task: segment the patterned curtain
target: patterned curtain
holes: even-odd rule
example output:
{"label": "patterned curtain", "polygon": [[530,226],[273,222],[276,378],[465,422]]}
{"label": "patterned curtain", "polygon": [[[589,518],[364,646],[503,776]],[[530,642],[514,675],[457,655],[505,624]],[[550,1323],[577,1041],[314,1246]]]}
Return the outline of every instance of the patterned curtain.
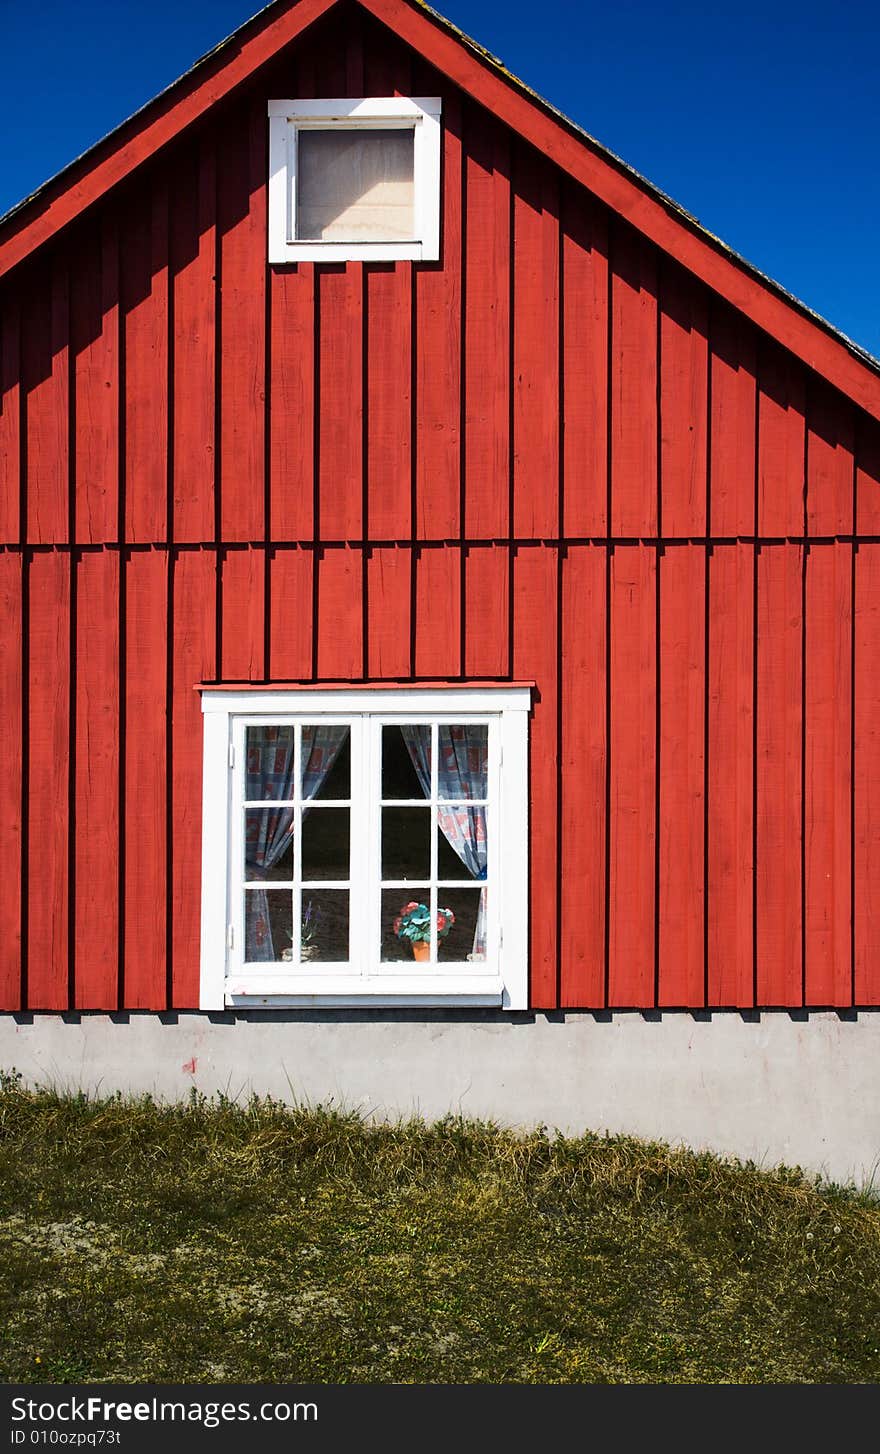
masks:
{"label": "patterned curtain", "polygon": [[[293,725],[277,725],[249,731],[245,790],[248,801],[269,803],[294,798],[294,758],[295,730]],[[290,807],[279,807],[274,810],[249,813],[245,846],[246,876],[251,881],[274,866],[287,851],[294,823],[294,810]],[[316,795],[333,765],[348,733],[347,726],[303,726],[302,731],[301,797],[310,798]],[[276,958],[265,890],[256,889],[247,892],[251,911],[246,917],[246,962],[273,962]],[[303,816],[309,811],[304,805]]]}
{"label": "patterned curtain", "polygon": [[[438,787],[440,797],[485,798],[487,794],[487,734],[484,726],[441,726],[438,730]],[[446,806],[439,804],[438,823],[443,834],[474,879],[485,880],[487,872],[486,809],[482,806]],[[425,796],[430,798],[430,726],[402,726],[401,731]],[[486,958],[486,890],[482,889],[480,899],[473,948],[473,960]]]}
{"label": "patterned curtain", "polygon": [[333,765],[350,730],[344,726],[302,726],[302,760],[301,795],[304,800],[316,796]]}

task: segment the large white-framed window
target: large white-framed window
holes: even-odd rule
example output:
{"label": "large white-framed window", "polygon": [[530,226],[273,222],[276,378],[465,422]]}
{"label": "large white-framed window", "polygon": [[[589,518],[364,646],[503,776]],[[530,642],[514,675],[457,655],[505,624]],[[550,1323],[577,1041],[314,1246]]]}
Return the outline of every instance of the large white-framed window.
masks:
{"label": "large white-framed window", "polygon": [[436,688],[202,689],[204,740],[201,970],[200,1006],[488,1006],[527,1009],[528,717],[532,694],[527,686],[457,686]]}
{"label": "large white-framed window", "polygon": [[440,97],[388,97],[269,100],[268,262],[280,264],[302,261],[381,260],[436,260],[439,256],[440,218]]}

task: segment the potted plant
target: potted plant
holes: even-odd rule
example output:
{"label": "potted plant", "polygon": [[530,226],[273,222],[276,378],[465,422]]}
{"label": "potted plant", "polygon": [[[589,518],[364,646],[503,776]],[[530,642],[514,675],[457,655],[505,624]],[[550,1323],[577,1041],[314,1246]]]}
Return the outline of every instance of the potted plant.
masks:
{"label": "potted plant", "polygon": [[300,957],[302,962],[313,959],[319,950],[316,942],[320,921],[322,916],[320,908],[309,898],[302,908],[300,944]]}
{"label": "potted plant", "polygon": [[[320,921],[322,917],[320,908],[313,904],[313,900],[309,899],[302,905],[302,912],[300,942],[300,962],[306,962],[315,958],[318,952],[317,936]],[[291,943],[291,947],[285,948],[282,952],[282,960],[289,961],[293,959],[293,948]],[[288,939],[292,938],[288,931]]]}
{"label": "potted plant", "polygon": [[[393,922],[394,933],[401,939],[409,942],[415,959],[425,961],[430,959],[430,910],[425,904],[411,901],[403,906]],[[455,917],[451,909],[438,907],[436,921],[438,942],[444,940],[455,921]]]}

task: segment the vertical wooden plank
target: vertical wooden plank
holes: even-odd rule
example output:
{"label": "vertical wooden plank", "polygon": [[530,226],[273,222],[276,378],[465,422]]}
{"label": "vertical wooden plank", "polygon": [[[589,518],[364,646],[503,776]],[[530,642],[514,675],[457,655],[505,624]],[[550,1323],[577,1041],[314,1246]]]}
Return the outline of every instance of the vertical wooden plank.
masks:
{"label": "vertical wooden plank", "polygon": [[756,877],[757,1001],[763,1006],[789,1006],[802,1004],[802,955],[803,933],[801,880],[802,810],[801,796],[802,744],[802,686],[801,613],[803,550],[797,546],[763,546],[758,555],[757,688],[757,848]]}
{"label": "vertical wooden plank", "polygon": [[89,233],[75,253],[76,284],[71,297],[71,320],[76,420],[74,469],[75,489],[74,520],[75,538],[84,542],[106,542],[118,539],[119,459],[119,269],[117,233],[114,219],[108,215]]}
{"label": "vertical wooden plank", "polygon": [[79,1009],[117,1009],[118,1000],[119,887],[119,553],[114,551],[83,552],[76,566],[76,694],[74,927],[75,931],[75,1006]]}
{"label": "vertical wooden plank", "polygon": [[345,42],[345,95],[355,97],[367,94],[364,90],[364,40],[363,31],[364,13],[358,9],[351,13],[346,27]]}
{"label": "vertical wooden plank", "polygon": [[698,282],[672,262],[664,261],[661,282],[660,349],[660,468],[661,490],[660,513],[664,537],[704,536],[707,519],[708,317],[707,298]]}
{"label": "vertical wooden plank", "polygon": [[[374,96],[409,95],[424,96],[438,94],[440,87],[438,74],[417,55],[404,46],[392,32],[358,8],[355,14],[365,22],[360,36],[362,51],[361,68],[366,95]],[[352,71],[352,59],[350,53],[347,59],[347,75]],[[348,91],[349,96],[361,94],[355,91]]]}
{"label": "vertical wooden plank", "polygon": [[761,536],[800,536],[804,532],[805,456],[804,380],[801,366],[769,340],[762,340],[759,356],[758,437],[758,531]]}
{"label": "vertical wooden plank", "polygon": [[224,681],[265,681],[265,557],[263,549],[248,547],[222,551],[220,558],[221,584],[221,676]]}
{"label": "vertical wooden plank", "polygon": [[561,1006],[603,1008],[605,993],[606,746],[606,549],[597,546],[569,546],[562,561],[561,718],[560,760],[561,764],[560,928]]}
{"label": "vertical wooden plank", "polygon": [[465,358],[465,536],[470,539],[504,537],[509,531],[510,372],[510,156],[508,135],[483,110],[467,109],[465,272],[464,354]]}
{"label": "vertical wooden plank", "polygon": [[369,554],[367,565],[367,648],[368,676],[372,679],[406,679],[412,671],[410,632],[411,593],[411,550],[399,547],[374,547]]}
{"label": "vertical wooden plank", "polygon": [[464,672],[466,676],[500,679],[510,674],[509,568],[509,549],[505,546],[469,546],[464,553]]}
{"label": "vertical wooden plank", "polygon": [[812,536],[850,535],[854,530],[855,503],[854,496],[854,421],[851,409],[847,402],[820,384],[812,383],[808,400],[807,469],[807,531]]}
{"label": "vertical wooden plank", "polygon": [[67,259],[57,254],[42,259],[39,275],[25,292],[28,325],[22,329],[22,360],[26,418],[27,498],[27,539],[35,543],[58,543],[68,538],[69,309]]}
{"label": "vertical wooden plank", "polygon": [[715,546],[710,554],[709,603],[708,889],[708,1005],[747,1008],[754,1003],[753,914],[754,672],[754,548],[750,545]]}
{"label": "vertical wooden plank", "polygon": [[611,300],[612,330],[610,362],[611,533],[619,537],[654,536],[657,532],[657,265],[655,249],[624,224],[615,222],[611,242]]}
{"label": "vertical wooden plank", "polygon": [[361,679],[363,672],[363,656],[362,557],[360,551],[348,548],[324,549],[316,555],[317,583],[316,653],[318,679]]}
{"label": "vertical wooden plank", "polygon": [[22,802],[22,757],[24,738],[22,727],[22,561],[20,553],[4,552],[0,554],[0,720],[4,725],[3,771],[0,778],[0,922],[4,925],[0,943],[0,1011],[21,1010],[21,972]]}
{"label": "vertical wooden plank", "polygon": [[311,551],[299,549],[272,550],[268,561],[270,619],[268,677],[275,681],[297,681],[311,679],[313,654],[313,555]]}
{"label": "vertical wooden plank", "polygon": [[654,1006],[655,845],[656,733],[656,564],[654,548],[640,546],[615,546],[611,561],[611,695],[609,865],[609,1005],[639,1008]]}
{"label": "vertical wooden plank", "polygon": [[167,536],[168,370],[168,195],[166,182],[158,180],[127,197],[120,241],[120,262],[124,323],[125,379],[125,539],[133,543],[162,542]]}
{"label": "vertical wooden plank", "polygon": [[206,138],[182,163],[173,177],[170,248],[173,298],[173,474],[172,478],[173,536],[176,542],[212,541],[215,531],[215,438],[216,162],[212,141]]}
{"label": "vertical wooden plank", "polygon": [[367,373],[365,383],[367,434],[367,528],[371,540],[409,540],[411,533],[411,433],[412,265],[406,261],[367,267],[364,272],[366,292]]}
{"label": "vertical wooden plank", "polygon": [[28,827],[27,898],[28,950],[27,977],[27,1008],[37,1010],[63,1010],[68,1008],[69,929],[68,822],[70,702],[70,554],[51,551],[35,553],[28,568],[29,630],[28,720],[26,726],[29,795],[26,807]]}
{"label": "vertical wooden plank", "polygon": [[856,529],[860,535],[880,535],[880,423],[862,414],[859,418],[856,446],[856,495],[857,517]]}
{"label": "vertical wooden plank", "polygon": [[562,272],[563,280],[563,518],[563,533],[568,537],[605,535],[607,528],[608,322],[609,315],[608,229],[606,216],[584,190],[569,181],[563,192]]}
{"label": "vertical wooden plank", "polygon": [[855,558],[855,676],[854,847],[855,1003],[861,1006],[880,1005],[880,543],[860,542]]}
{"label": "vertical wooden plank", "polygon": [[[313,69],[313,80],[316,96],[339,97],[346,94],[346,80],[347,60],[345,43],[339,33],[338,22],[334,28],[325,15],[323,25],[316,35],[316,49],[309,69]],[[301,75],[308,67],[301,61],[299,67]]]}
{"label": "vertical wooden plank", "polygon": [[542,547],[520,547],[513,557],[513,671],[516,678],[536,681],[529,741],[530,925],[530,1005],[537,1010],[558,1006],[558,899],[557,825],[558,821],[557,733],[558,673],[557,588],[557,554]]}
{"label": "vertical wooden plank", "polygon": [[172,563],[172,601],[173,623],[171,693],[171,790],[170,881],[172,1008],[191,1008],[199,1004],[201,877],[202,775],[202,720],[200,696],[193,688],[196,682],[214,679],[216,668],[215,611],[216,581],[216,553],[202,550],[177,552]]}
{"label": "vertical wooden plank", "polygon": [[220,511],[222,541],[255,541],[264,539],[264,476],[266,320],[265,316],[267,131],[264,100],[256,97],[230,117],[222,163],[218,167],[218,249],[220,257]]}
{"label": "vertical wooden plank", "polygon": [[415,551],[415,617],[414,630],[415,652],[414,675],[425,678],[440,679],[458,676],[461,670],[460,646],[461,640],[461,550],[457,547],[444,546],[436,548],[422,548]]}
{"label": "vertical wooden plank", "polygon": [[[705,672],[705,551],[702,546],[668,547],[660,558],[660,621],[659,674],[660,692],[659,815],[658,1005],[697,1008],[704,1003],[704,791],[706,687]],[[679,500],[682,507],[696,504],[693,493]]]}
{"label": "vertical wooden plank", "polygon": [[439,262],[425,264],[414,269],[417,350],[416,355],[416,535],[424,540],[458,536],[460,525],[461,387],[462,355],[462,118],[459,97],[454,91],[444,99],[441,255]]}
{"label": "vertical wooden plank", "polygon": [[21,525],[20,516],[20,394],[21,362],[19,298],[11,296],[7,283],[0,312],[0,540],[6,543],[16,543],[20,538]]}
{"label": "vertical wooden plank", "polygon": [[124,821],[124,939],[123,1008],[164,1010],[167,1004],[166,981],[167,922],[166,915],[167,874],[166,869],[167,636],[168,556],[165,550],[131,551],[124,560],[125,636]]}
{"label": "vertical wooden plank", "polygon": [[715,537],[752,536],[756,531],[755,433],[756,429],[756,345],[754,328],[742,318],[713,298],[711,332],[710,529]]}
{"label": "vertical wooden plank", "polygon": [[[365,382],[364,375],[364,264],[358,261],[315,267],[315,352],[318,489],[314,527],[315,540],[340,541],[362,539],[365,529],[363,514],[366,459],[364,455]],[[328,18],[315,34],[316,50],[299,62],[300,94],[329,97],[350,94],[387,94],[390,83],[390,60],[384,53],[392,41],[376,50],[367,37],[375,31],[371,21],[356,8],[345,25],[345,40],[340,44],[338,21]],[[345,574],[352,565],[350,559],[327,555],[325,562],[316,561],[319,583],[323,574],[325,602],[335,567],[339,566]],[[365,92],[346,91],[362,70]],[[345,651],[340,659],[352,665]],[[364,666],[360,660],[356,672],[359,676]]]}
{"label": "vertical wooden plank", "polygon": [[363,409],[363,264],[353,262],[325,267],[317,274],[318,296],[318,337],[319,409],[318,428],[319,470],[318,531],[322,541],[339,541],[362,538]]}
{"label": "vertical wooden plank", "polygon": [[304,262],[289,268],[272,267],[269,274],[271,318],[271,361],[268,385],[270,393],[270,536],[273,541],[312,540],[314,533],[314,425],[315,377],[315,264]]}
{"label": "vertical wooden plank", "polygon": [[556,172],[545,158],[528,146],[516,151],[513,221],[513,335],[514,407],[513,412],[514,534],[521,538],[553,537],[559,533],[559,195]]}
{"label": "vertical wooden plank", "polygon": [[[880,1005],[880,805],[880,584],[880,544],[862,540],[857,543],[855,561],[854,642],[854,794],[854,996],[856,1005]],[[858,420],[856,486],[856,528],[860,534],[880,534],[880,425],[863,415]]]}
{"label": "vertical wooden plank", "polygon": [[805,851],[805,998],[808,1005],[849,1005],[852,999],[851,784],[852,682],[852,545],[835,543],[811,546],[806,559],[805,708],[805,794],[804,817]]}

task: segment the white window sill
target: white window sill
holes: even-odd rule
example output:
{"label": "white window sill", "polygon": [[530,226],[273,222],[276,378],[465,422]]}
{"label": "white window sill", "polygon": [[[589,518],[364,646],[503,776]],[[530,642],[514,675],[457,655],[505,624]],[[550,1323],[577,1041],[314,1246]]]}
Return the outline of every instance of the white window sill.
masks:
{"label": "white window sill", "polygon": [[287,265],[302,262],[331,263],[345,261],[387,262],[400,260],[419,261],[437,260],[437,250],[427,247],[420,241],[380,242],[363,243],[349,242],[289,242],[272,238],[268,260],[271,265]]}
{"label": "white window sill", "polygon": [[410,972],[371,976],[366,983],[364,977],[339,974],[318,976],[311,974],[251,974],[226,978],[225,1004],[236,1007],[257,1006],[297,1007],[382,1007],[503,1006],[505,997],[502,979],[497,975],[416,975]]}

